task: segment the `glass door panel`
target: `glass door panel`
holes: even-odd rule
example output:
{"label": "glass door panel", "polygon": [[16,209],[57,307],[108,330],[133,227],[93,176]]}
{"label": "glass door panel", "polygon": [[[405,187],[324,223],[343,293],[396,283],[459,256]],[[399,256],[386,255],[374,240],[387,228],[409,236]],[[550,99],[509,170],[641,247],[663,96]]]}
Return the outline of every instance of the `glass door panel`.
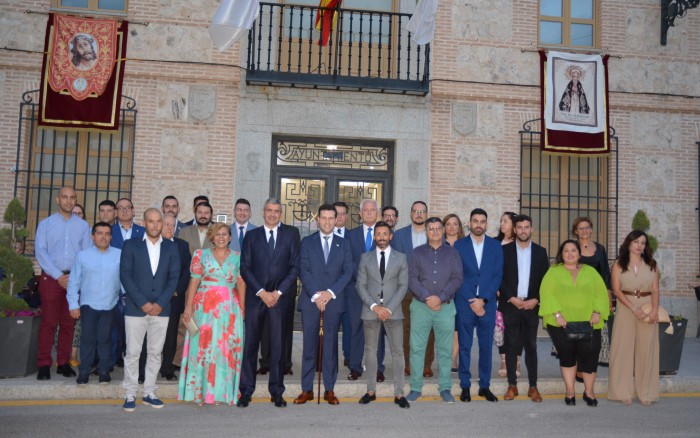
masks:
{"label": "glass door panel", "polygon": [[280,200],[283,206],[283,213],[282,222],[286,224],[294,226],[298,228],[302,238],[311,234],[317,231],[316,217],[319,206],[326,202],[327,196],[326,192],[328,187],[327,180],[322,178],[296,178],[283,176],[280,180],[279,186]]}
{"label": "glass door panel", "polygon": [[352,229],[360,224],[359,213],[359,208],[360,204],[363,199],[372,199],[376,200],[381,209],[384,193],[384,184],[381,182],[374,182],[353,180],[339,179],[336,185],[336,196],[333,198],[347,203],[349,207],[349,219],[346,225],[346,229]]}

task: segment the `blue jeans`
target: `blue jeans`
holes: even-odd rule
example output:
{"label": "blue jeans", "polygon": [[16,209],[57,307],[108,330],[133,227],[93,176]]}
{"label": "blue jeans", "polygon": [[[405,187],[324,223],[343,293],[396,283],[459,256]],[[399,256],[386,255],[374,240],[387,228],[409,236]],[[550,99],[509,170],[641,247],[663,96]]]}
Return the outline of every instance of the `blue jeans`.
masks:
{"label": "blue jeans", "polygon": [[96,353],[99,358],[98,368],[99,374],[106,374],[112,366],[110,353],[111,349],[111,335],[114,322],[114,309],[106,310],[96,310],[86,305],[80,307],[81,317],[80,363],[79,372],[80,376],[86,376],[90,374],[91,369]]}

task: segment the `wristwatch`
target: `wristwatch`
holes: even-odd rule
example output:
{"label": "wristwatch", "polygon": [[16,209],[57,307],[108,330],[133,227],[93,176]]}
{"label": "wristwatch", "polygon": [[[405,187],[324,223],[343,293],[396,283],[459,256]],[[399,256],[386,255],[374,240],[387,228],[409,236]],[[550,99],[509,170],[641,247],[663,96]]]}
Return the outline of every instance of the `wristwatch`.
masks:
{"label": "wristwatch", "polygon": [[561,317],[561,313],[558,312],[554,314],[555,318],[557,318]]}

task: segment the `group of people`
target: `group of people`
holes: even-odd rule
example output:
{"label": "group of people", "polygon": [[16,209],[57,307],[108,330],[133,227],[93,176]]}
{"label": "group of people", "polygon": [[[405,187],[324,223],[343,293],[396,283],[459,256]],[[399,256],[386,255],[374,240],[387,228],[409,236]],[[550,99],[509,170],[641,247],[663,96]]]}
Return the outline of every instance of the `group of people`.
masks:
{"label": "group of people", "polygon": [[[520,357],[523,353],[528,376],[528,397],[535,402],[543,400],[537,388],[537,332],[540,316],[557,350],[566,390],[565,403],[575,404],[574,381],[579,370],[585,386],[583,398],[590,407],[598,404],[593,389],[603,328],[611,310],[610,289],[618,299],[618,310],[611,341],[609,398],[629,404],[635,394],[644,405],[655,401],[658,395],[658,272],[645,233],[636,231],[627,236],[608,281],[606,249],[591,240],[591,219],[578,218],[572,231],[579,239],[562,242],[552,268],[544,248],[532,242],[532,219],[525,215],[503,214],[499,239],[487,237],[488,212],[477,207],[470,214],[467,234],[458,215],[429,216],[426,202],[416,201],[411,206],[409,225],[397,229],[398,209],[366,198],[359,206],[359,226],[347,230],[348,205],[342,202],[321,205],[316,213],[317,232],[301,239],[297,228],[281,222],[283,207],[277,199],[266,199],[262,210],[263,226],[252,226],[250,201],[236,200],[233,226],[212,221],[213,209],[206,196],[195,197],[191,223],[178,222],[179,204],[175,196],[166,196],[160,209],[150,208],[143,213],[144,228],[134,223],[134,205],[126,198],[99,204],[99,220],[91,227],[74,212],[77,198],[73,188],[62,187],[57,198],[58,211],[39,223],[36,235],[36,257],[42,269],[39,286],[43,312],[39,344],[39,380],[49,379],[54,339],[57,330],[56,373],[69,377],[77,375],[69,363],[75,319],[82,321],[77,384],[86,384],[94,371],[101,383],[109,383],[112,367],[124,364],[125,411],[134,411],[138,385],[143,384],[143,403],[159,409],[164,403],[157,397],[157,373],[169,380],[179,379],[178,399],[203,404],[250,405],[258,374],[269,374],[268,390],[275,407],[286,407],[284,377],[291,373],[291,338],[294,310],[301,312],[303,338],[300,393],[292,402],[300,405],[314,399],[314,378],[318,371],[323,376],[324,400],[333,405],[340,404],[334,390],[339,370],[339,335],[342,326],[342,351],[351,381],[366,375],[367,391],[358,402],[365,405],[376,399],[376,382],[384,382],[384,337],[388,340],[393,370],[394,402],[403,409],[422,396],[424,378],[433,376],[432,363],[437,356],[439,393],[444,402],[453,403],[451,372],[458,372],[461,402],[471,402],[471,347],[476,332],[479,354],[477,395],[495,403],[499,398],[490,390],[494,330],[498,317],[504,322],[503,363],[508,381],[507,401],[517,397]],[[410,376],[408,393],[404,393],[404,376]],[[297,295],[297,279],[301,279],[301,292]]]}

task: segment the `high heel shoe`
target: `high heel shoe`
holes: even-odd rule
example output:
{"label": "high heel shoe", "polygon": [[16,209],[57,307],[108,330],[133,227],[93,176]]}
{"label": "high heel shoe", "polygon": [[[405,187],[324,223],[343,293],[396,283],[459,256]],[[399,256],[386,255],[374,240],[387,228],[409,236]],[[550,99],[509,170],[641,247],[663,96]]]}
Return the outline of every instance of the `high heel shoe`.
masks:
{"label": "high heel shoe", "polygon": [[575,395],[571,397],[569,397],[565,396],[564,400],[566,405],[569,406],[575,406],[576,402],[575,399]]}
{"label": "high heel shoe", "polygon": [[597,399],[595,398],[588,397],[585,391],[584,390],[582,398],[586,402],[587,406],[592,407],[597,407],[598,403]]}

